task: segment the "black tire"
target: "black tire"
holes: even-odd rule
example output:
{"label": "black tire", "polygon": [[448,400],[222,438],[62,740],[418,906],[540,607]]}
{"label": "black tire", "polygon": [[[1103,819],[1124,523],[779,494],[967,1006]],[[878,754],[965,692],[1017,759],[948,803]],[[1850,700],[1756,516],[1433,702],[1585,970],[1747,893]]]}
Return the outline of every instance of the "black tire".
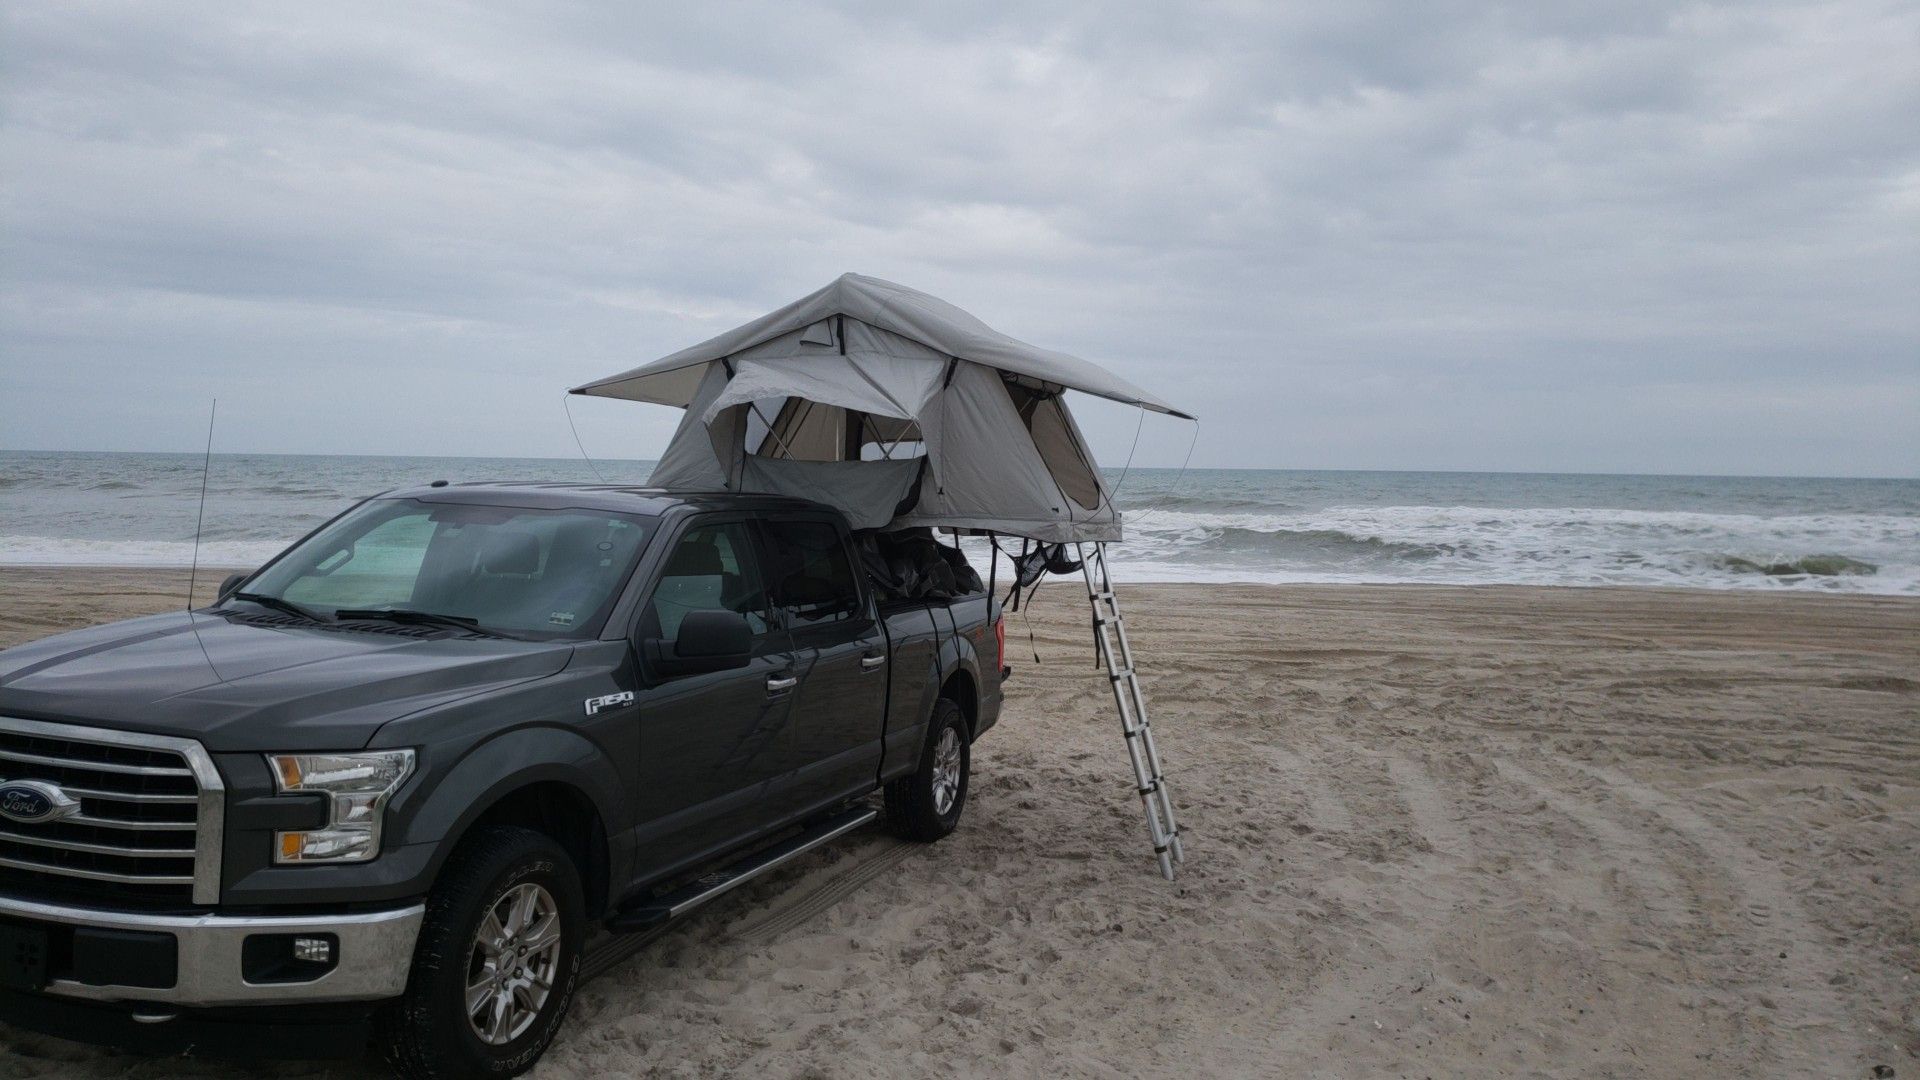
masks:
{"label": "black tire", "polygon": [[[889,825],[903,838],[923,842],[937,841],[951,833],[957,825],[964,808],[970,783],[970,742],[968,725],[962,709],[952,700],[942,698],[935,703],[930,720],[928,735],[916,772],[887,784],[884,790],[884,805]],[[953,733],[958,755],[958,778],[949,805],[942,811],[936,761],[949,732]]]}
{"label": "black tire", "polygon": [[[405,995],[380,1013],[376,1025],[376,1043],[395,1072],[412,1080],[513,1077],[530,1068],[549,1045],[563,1020],[578,983],[586,925],[580,876],[565,851],[543,833],[519,827],[486,827],[463,840],[429,896]],[[477,937],[485,917],[513,891],[529,884],[539,886],[553,902],[562,935],[550,990],[528,1028],[502,1045],[489,1045],[469,1021],[464,1001]]]}

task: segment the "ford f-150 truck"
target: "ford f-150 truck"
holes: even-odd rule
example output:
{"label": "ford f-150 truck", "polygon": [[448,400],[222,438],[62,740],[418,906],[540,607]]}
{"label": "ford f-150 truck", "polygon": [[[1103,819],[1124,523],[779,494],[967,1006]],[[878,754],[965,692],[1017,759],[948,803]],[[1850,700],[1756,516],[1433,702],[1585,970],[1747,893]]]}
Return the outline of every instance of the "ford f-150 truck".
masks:
{"label": "ford f-150 truck", "polygon": [[0,1021],[90,1041],[294,1055],[377,1047],[404,1076],[511,1076],[529,1067],[554,1037],[580,979],[586,943],[664,923],[757,874],[883,814],[901,835],[932,842],[954,829],[967,799],[970,746],[1000,714],[1005,632],[989,589],[930,599],[888,598],[872,586],[844,517],[795,498],[580,485],[439,483],[364,500],[253,573],[228,579],[214,605],[72,632],[0,651]]}

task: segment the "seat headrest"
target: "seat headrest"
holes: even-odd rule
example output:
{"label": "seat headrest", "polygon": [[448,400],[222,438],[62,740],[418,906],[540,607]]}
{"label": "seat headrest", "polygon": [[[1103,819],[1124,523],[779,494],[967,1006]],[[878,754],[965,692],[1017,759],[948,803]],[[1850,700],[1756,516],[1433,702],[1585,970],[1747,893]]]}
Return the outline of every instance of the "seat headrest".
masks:
{"label": "seat headrest", "polygon": [[680,544],[675,550],[663,572],[663,576],[716,576],[724,573],[724,565],[716,548],[709,544],[702,545]]}
{"label": "seat headrest", "polygon": [[540,564],[540,545],[537,537],[529,532],[499,532],[490,537],[481,554],[479,565],[482,572],[497,575],[531,575],[538,571]]}

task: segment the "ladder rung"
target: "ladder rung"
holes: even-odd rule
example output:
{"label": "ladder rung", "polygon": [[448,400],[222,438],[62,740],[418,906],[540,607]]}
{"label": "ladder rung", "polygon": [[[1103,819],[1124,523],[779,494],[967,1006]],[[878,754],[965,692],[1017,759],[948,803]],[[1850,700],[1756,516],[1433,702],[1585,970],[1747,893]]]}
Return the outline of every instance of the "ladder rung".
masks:
{"label": "ladder rung", "polygon": [[1135,670],[1130,667],[1108,675],[1111,681],[1118,681],[1135,677]]}

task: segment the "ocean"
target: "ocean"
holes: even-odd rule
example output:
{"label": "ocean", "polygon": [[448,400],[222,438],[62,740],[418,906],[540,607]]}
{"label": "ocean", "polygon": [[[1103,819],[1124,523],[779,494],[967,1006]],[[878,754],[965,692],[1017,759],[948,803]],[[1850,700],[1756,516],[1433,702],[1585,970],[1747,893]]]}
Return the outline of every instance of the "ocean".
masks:
{"label": "ocean", "polygon": [[[1115,576],[1132,581],[1418,583],[1678,586],[1920,595],[1920,480],[1714,477],[1507,473],[1134,469],[1107,473],[1126,516],[1127,541],[1112,550]],[[203,460],[194,454],[0,452],[0,565],[186,565],[191,556]],[[255,565],[360,497],[396,486],[445,479],[585,481],[644,482],[652,462],[544,459],[216,454],[211,462],[201,554],[203,566]]]}

